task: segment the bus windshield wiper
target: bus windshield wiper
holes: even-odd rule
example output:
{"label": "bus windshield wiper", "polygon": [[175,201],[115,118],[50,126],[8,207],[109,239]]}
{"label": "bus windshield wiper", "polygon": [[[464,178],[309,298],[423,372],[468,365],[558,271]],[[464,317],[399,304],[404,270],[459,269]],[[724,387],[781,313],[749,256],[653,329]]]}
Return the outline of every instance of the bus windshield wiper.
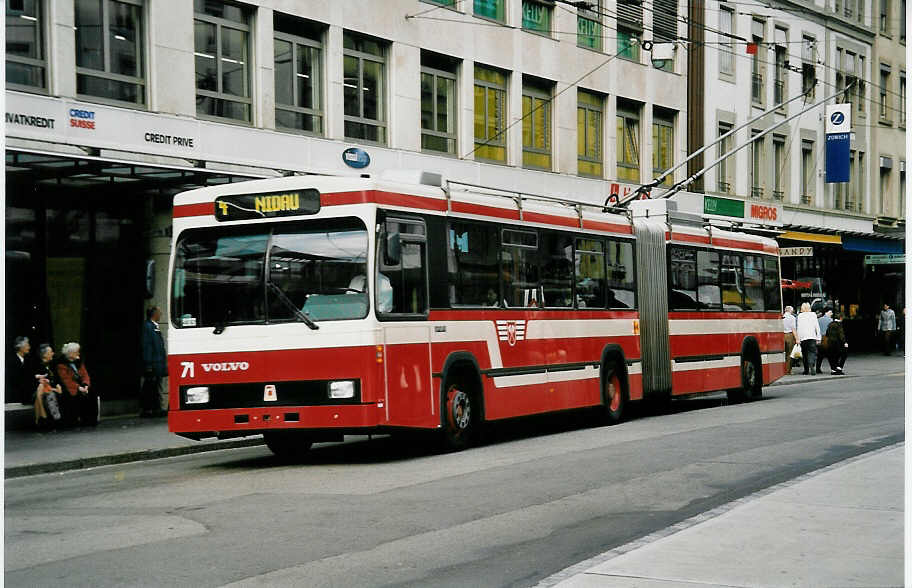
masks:
{"label": "bus windshield wiper", "polygon": [[309,327],[314,330],[320,329],[318,325],[292,302],[280,287],[271,281],[267,281],[267,284],[272,290],[280,301],[290,309],[298,320],[305,323]]}

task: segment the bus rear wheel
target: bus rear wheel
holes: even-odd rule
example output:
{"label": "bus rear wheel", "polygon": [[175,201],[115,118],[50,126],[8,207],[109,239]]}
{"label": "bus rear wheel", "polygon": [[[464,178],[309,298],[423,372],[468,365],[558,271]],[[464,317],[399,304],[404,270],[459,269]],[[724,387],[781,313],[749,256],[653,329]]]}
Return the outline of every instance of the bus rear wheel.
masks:
{"label": "bus rear wheel", "polygon": [[460,385],[455,383],[447,385],[444,401],[444,413],[445,417],[443,441],[445,450],[460,450],[469,446],[474,440],[476,429],[475,423],[477,419],[476,411],[473,405],[472,395]]}
{"label": "bus rear wheel", "polygon": [[610,367],[602,383],[603,389],[604,417],[608,424],[615,424],[621,421],[624,415],[624,410],[626,406],[626,395],[621,380],[621,373],[617,366]]}
{"label": "bus rear wheel", "polygon": [[741,388],[729,391],[728,396],[729,400],[735,402],[747,402],[762,398],[762,369],[758,357],[741,356]]}
{"label": "bus rear wheel", "polygon": [[312,441],[303,431],[265,431],[263,435],[265,443],[270,450],[274,453],[277,458],[286,461],[299,461],[304,459],[312,445]]}

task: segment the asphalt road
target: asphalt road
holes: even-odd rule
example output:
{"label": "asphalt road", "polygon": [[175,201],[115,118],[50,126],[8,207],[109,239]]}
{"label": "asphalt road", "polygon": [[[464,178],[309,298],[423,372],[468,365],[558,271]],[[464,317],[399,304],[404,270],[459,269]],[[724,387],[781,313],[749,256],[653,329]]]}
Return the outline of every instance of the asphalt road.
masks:
{"label": "asphalt road", "polygon": [[568,566],[712,508],[849,457],[899,442],[903,437],[903,382],[901,374],[838,379],[766,388],[762,402],[727,406],[722,396],[675,402],[669,414],[655,415],[642,411],[636,418],[613,427],[596,426],[583,415],[538,418],[495,428],[485,446],[454,454],[435,454],[417,440],[403,442],[385,438],[316,447],[308,464],[287,465],[277,462],[265,448],[257,447],[8,480],[5,485],[5,582],[7,586],[104,586],[127,585],[207,586],[528,586]]}

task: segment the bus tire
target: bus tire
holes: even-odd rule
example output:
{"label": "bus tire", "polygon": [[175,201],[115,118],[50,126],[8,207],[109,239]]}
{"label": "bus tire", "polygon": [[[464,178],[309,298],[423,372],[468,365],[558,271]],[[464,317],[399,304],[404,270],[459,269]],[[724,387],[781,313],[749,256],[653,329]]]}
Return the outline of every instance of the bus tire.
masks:
{"label": "bus tire", "polygon": [[610,425],[617,424],[623,419],[628,397],[624,373],[617,363],[615,363],[606,368],[601,384],[602,388],[603,412],[605,421]]}
{"label": "bus tire", "polygon": [[727,395],[730,402],[748,402],[762,398],[762,369],[760,361],[756,354],[747,353],[743,353],[741,357],[740,367],[741,375],[741,387],[735,390],[728,390]]}
{"label": "bus tire", "polygon": [[263,433],[264,441],[267,446],[274,454],[278,458],[284,461],[301,461],[307,454],[312,445],[312,440],[302,431],[291,431],[267,431]]}
{"label": "bus tire", "polygon": [[474,442],[477,433],[478,411],[474,396],[462,383],[448,381],[444,392],[444,406],[443,445],[445,450],[452,451],[458,451],[470,446]]}

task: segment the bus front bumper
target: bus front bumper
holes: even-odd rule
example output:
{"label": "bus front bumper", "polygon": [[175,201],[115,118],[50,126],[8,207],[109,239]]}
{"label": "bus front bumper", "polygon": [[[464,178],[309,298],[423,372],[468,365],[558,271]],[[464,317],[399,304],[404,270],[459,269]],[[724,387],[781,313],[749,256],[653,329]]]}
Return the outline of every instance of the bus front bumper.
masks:
{"label": "bus front bumper", "polygon": [[265,430],[296,429],[302,430],[353,429],[374,429],[386,422],[387,415],[382,403],[353,405],[297,406],[284,406],[195,410],[170,410],[168,416],[169,431],[189,438],[217,437],[228,437],[259,433]]}

